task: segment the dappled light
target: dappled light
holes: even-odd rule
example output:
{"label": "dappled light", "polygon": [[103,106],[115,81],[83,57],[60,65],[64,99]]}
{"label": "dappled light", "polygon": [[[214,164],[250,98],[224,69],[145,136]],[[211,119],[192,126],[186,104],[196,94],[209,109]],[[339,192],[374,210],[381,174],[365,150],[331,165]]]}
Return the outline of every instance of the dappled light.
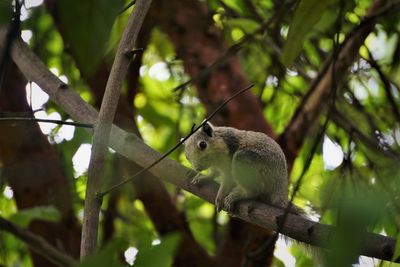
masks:
{"label": "dappled light", "polygon": [[123,0],[101,1],[57,0],[0,0],[0,266],[48,267],[59,266],[162,266],[237,267],[266,266],[306,267],[313,266],[400,266],[400,168],[400,2],[396,0],[301,0],[297,1],[251,0]]}

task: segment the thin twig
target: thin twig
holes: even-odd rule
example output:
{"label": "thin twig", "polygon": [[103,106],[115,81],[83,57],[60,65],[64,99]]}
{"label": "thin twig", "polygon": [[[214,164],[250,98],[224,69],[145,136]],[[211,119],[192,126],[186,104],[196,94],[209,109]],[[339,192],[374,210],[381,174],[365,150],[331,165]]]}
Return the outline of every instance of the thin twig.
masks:
{"label": "thin twig", "polygon": [[59,266],[72,266],[78,263],[74,258],[64,252],[59,250],[45,240],[41,237],[36,235],[29,231],[16,225],[0,216],[0,229],[8,232],[23,241],[34,251],[47,259],[53,263]]}
{"label": "thin twig", "polygon": [[195,127],[195,125],[192,126],[191,132],[172,148],[155,161],[145,168],[141,170],[134,175],[109,188],[102,192],[97,195],[98,198],[101,199],[107,194],[125,184],[132,181],[146,171],[147,171],[153,167],[164,159],[172,153],[180,146],[192,135],[219,112],[226,105],[232,100],[239,95],[243,93],[248,90],[254,86],[254,84],[252,84],[237,92],[228,99],[225,101],[206,118],[199,126]]}
{"label": "thin twig", "polygon": [[0,117],[0,122],[11,122],[24,121],[39,122],[52,123],[62,125],[68,125],[85,128],[93,128],[93,125],[91,124],[81,123],[65,121],[60,120],[46,119],[35,118],[27,117]]}
{"label": "thin twig", "polygon": [[378,153],[386,157],[390,158],[394,160],[400,160],[400,156],[394,151],[389,147],[382,147],[376,139],[372,139],[363,133],[358,127],[355,123],[339,110],[335,109],[332,115],[332,119],[335,123],[346,131],[351,132],[363,143],[369,148]]}
{"label": "thin twig", "polygon": [[127,10],[134,5],[135,5],[136,1],[137,0],[132,0],[131,2],[127,4],[124,8],[121,9],[123,10],[120,10],[119,14],[121,14],[125,12]]}
{"label": "thin twig", "polygon": [[373,55],[369,49],[365,46],[368,52],[369,56],[369,61],[367,58],[367,61],[377,72],[384,86],[383,85],[388,100],[391,106],[393,113],[396,118],[397,122],[399,122],[400,124],[400,112],[395,99],[391,90],[392,82],[386,77],[377,61],[374,59]]}

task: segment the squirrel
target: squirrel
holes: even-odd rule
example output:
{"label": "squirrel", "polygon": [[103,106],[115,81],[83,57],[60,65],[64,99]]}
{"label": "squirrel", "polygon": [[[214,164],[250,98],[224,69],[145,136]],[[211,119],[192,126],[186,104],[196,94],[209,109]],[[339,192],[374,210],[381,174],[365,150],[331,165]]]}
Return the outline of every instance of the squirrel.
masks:
{"label": "squirrel", "polygon": [[224,209],[229,212],[233,211],[235,202],[245,199],[257,200],[281,208],[285,208],[288,203],[288,175],[286,159],[281,147],[271,138],[265,134],[259,132],[239,130],[231,127],[217,127],[206,121],[201,128],[190,136],[184,143],[186,157],[193,167],[198,172],[209,169],[209,175],[203,175],[199,172],[190,183],[197,184],[207,180],[220,178],[220,184],[215,203],[218,212]]}
{"label": "squirrel", "polygon": [[[216,208],[218,212],[223,209],[229,212],[233,212],[236,201],[245,200],[256,200],[283,209],[288,208],[288,174],[286,158],[279,144],[264,133],[251,131],[240,130],[230,127],[217,127],[206,121],[203,126],[189,137],[184,143],[186,157],[198,174],[192,179],[191,184],[198,184],[207,180],[220,179],[220,184],[215,202]],[[307,252],[311,254],[319,266],[324,266],[323,261],[326,257],[324,249],[306,246]],[[302,209],[292,204],[289,212],[301,216],[306,216]],[[209,169],[208,175],[204,175],[199,172]]]}

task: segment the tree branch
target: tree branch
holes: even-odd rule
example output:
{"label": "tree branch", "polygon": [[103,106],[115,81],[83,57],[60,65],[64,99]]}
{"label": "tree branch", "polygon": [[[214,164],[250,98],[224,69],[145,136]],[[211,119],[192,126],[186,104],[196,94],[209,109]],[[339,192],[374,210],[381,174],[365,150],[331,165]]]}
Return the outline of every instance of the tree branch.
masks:
{"label": "tree branch", "polygon": [[364,145],[368,146],[368,148],[373,150],[387,157],[396,160],[400,160],[399,155],[392,151],[391,149],[381,146],[377,140],[369,137],[360,130],[355,123],[339,110],[335,109],[331,116],[333,121],[339,126],[348,132],[354,134]]}
{"label": "tree branch", "polygon": [[[52,74],[30,49],[19,39],[13,43],[11,54],[12,58],[26,77],[36,83],[59,105],[75,120],[90,123],[94,122],[97,116],[97,112],[73,91],[67,88],[60,89],[58,85],[62,82]],[[202,186],[197,186],[190,183],[196,172],[183,166],[171,159],[166,158],[149,171],[157,177],[188,191],[213,204],[216,195],[218,186],[214,183]],[[329,244],[329,237],[334,235],[335,227],[317,223],[300,216],[289,214],[282,230],[282,234],[308,244],[325,247]],[[110,146],[119,153],[142,166],[147,166],[161,156],[159,153],[142,142],[136,135],[130,134],[113,125],[111,131]],[[237,209],[233,215],[244,220],[270,230],[277,230],[277,222],[285,211],[254,201],[244,201],[239,204]],[[394,238],[370,233],[366,233],[365,238],[359,253],[363,255],[391,261],[396,243]],[[0,30],[0,45],[4,40],[4,30]],[[400,262],[398,257],[395,262]]]}
{"label": "tree branch", "polygon": [[44,239],[34,234],[27,230],[16,225],[0,216],[0,229],[8,232],[12,234],[19,239],[25,242],[32,250],[41,255],[50,261],[59,266],[72,266],[78,263],[77,261],[69,255],[59,250],[53,246]]}
{"label": "tree branch", "polygon": [[[176,49],[177,57],[181,58],[185,70],[192,80],[182,84],[181,88],[188,84],[193,82],[198,92],[199,99],[204,102],[206,110],[210,112],[231,95],[236,88],[243,88],[249,84],[240,66],[239,59],[233,55],[241,48],[244,39],[253,39],[257,33],[262,33],[262,27],[267,27],[268,21],[252,34],[245,37],[240,41],[229,47],[224,40],[222,31],[212,23],[212,15],[205,2],[193,0],[185,1],[175,1],[154,0],[154,7],[150,12],[150,16],[170,39]],[[217,124],[228,125],[242,129],[250,129],[266,133],[271,136],[275,136],[270,124],[265,121],[259,101],[252,93],[248,92],[241,97],[234,100],[212,121]]]}
{"label": "tree branch", "polygon": [[392,110],[393,113],[398,123],[399,122],[400,124],[400,112],[398,107],[394,96],[392,92],[392,84],[393,84],[386,76],[378,63],[374,58],[373,55],[369,49],[367,47],[367,50],[369,55],[369,59],[370,60],[366,59],[377,72],[384,86],[383,87],[385,91],[388,100],[391,106]]}
{"label": "tree branch", "polygon": [[0,122],[9,122],[24,121],[39,122],[52,123],[62,125],[67,125],[79,127],[87,128],[91,128],[94,126],[91,124],[80,123],[65,121],[60,120],[44,119],[28,117],[0,117]]}
{"label": "tree branch", "polygon": [[[306,94],[287,127],[279,138],[279,142],[287,153],[289,163],[293,161],[301,147],[307,135],[317,122],[324,108],[326,101],[323,101],[330,95],[332,80],[332,59],[329,59],[325,64],[320,73],[313,81],[307,94]],[[377,18],[399,7],[399,3],[386,0],[376,0],[370,8],[366,16],[361,23],[348,33],[345,41],[341,44],[335,65],[335,80],[338,86],[345,77],[347,69],[358,56],[358,50],[363,44],[365,39],[372,30]]]}
{"label": "tree branch", "polygon": [[180,146],[192,135],[198,130],[205,124],[210,121],[213,117],[233,99],[239,95],[243,93],[252,88],[255,84],[252,84],[240,90],[234,94],[228,99],[225,101],[213,112],[199,125],[196,128],[194,124],[191,132],[187,135],[179,142],[172,148],[164,154],[159,158],[146,167],[142,169],[135,174],[131,177],[127,178],[120,182],[110,187],[97,195],[100,197],[102,197],[125,184],[134,180],[145,172],[149,170],[168,156],[173,152]]}
{"label": "tree branch", "polygon": [[[181,232],[182,238],[174,256],[174,264],[179,265],[183,263],[191,265],[206,266],[216,266],[216,260],[206,252],[206,251],[195,239],[190,229],[189,224],[181,210],[176,207],[175,199],[172,199],[163,182],[150,173],[144,173],[142,177],[132,184],[136,197],[143,203],[146,213],[160,236],[164,236],[170,233],[177,232]],[[128,132],[132,132],[142,139],[134,118],[135,112],[134,107],[132,104],[139,85],[139,69],[142,64],[142,59],[143,53],[138,53],[133,58],[129,66],[127,77],[127,84],[130,89],[125,97],[121,97],[118,105],[114,122],[116,125]],[[94,107],[99,107],[104,93],[111,66],[107,60],[103,60],[92,74],[82,73],[82,77],[87,83],[91,91],[94,98]],[[147,16],[139,33],[135,47],[140,47],[144,49],[147,47],[154,24]],[[142,167],[122,156],[118,154],[113,158],[119,162],[118,165],[122,172],[133,174],[138,172]],[[65,43],[69,43],[69,37],[65,35],[62,26],[56,18],[60,8],[55,1],[48,0],[45,2],[48,10],[52,16],[59,31]],[[75,60],[78,69],[81,69],[80,60]],[[76,55],[70,51],[72,58],[76,59]],[[105,215],[104,222],[104,227],[106,227],[107,219]],[[111,195],[107,203],[111,203],[113,196]]]}
{"label": "tree branch", "polygon": [[86,195],[82,230],[81,253],[81,259],[92,253],[96,250],[99,219],[99,214],[101,205],[101,201],[97,196],[101,189],[101,179],[103,171],[105,154],[108,146],[111,128],[117,107],[123,81],[127,71],[131,59],[131,55],[130,51],[132,50],[144,19],[151,4],[151,0],[138,0],[134,9],[129,18],[128,23],[121,39],[106,87],[102,103],[94,129],[93,142],[88,172],[88,179],[86,189]]}

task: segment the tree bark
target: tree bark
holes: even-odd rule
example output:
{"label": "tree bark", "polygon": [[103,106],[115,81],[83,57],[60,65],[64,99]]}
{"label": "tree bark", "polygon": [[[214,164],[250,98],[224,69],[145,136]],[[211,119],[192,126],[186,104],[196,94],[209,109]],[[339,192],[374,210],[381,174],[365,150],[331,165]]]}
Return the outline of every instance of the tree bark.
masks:
{"label": "tree bark", "polygon": [[[192,0],[184,1],[171,0],[173,1],[157,0],[150,11],[150,15],[168,36],[174,45],[177,56],[183,60],[183,64],[186,71],[192,78],[198,77],[202,71],[213,63],[226,52],[228,46],[223,37],[221,31],[214,24],[212,20],[212,15],[204,2]],[[222,64],[218,66],[214,70],[195,82],[196,89],[201,100],[209,113],[237,91],[248,86],[250,82],[246,78],[241,68],[238,58],[234,54]],[[241,129],[245,129],[263,132],[273,137],[275,136],[273,129],[266,121],[262,113],[261,105],[258,99],[250,92],[246,92],[239,98],[234,99],[214,118],[213,122],[218,125],[227,125]]]}
{"label": "tree bark", "polygon": [[[14,197],[19,210],[40,206],[54,205],[62,215],[61,221],[57,223],[36,220],[31,223],[29,227],[32,232],[44,238],[50,243],[75,257],[79,256],[80,228],[74,215],[69,179],[54,147],[50,145],[46,137],[41,132],[37,122],[0,122],[0,158],[5,176],[14,193]],[[10,63],[6,69],[5,79],[1,89],[0,102],[0,108],[1,112],[21,113],[32,117],[32,112],[26,101],[25,87],[26,83],[14,63]],[[56,266],[38,254],[32,253],[33,262],[35,266]]]}
{"label": "tree bark", "polygon": [[[193,78],[200,99],[209,113],[237,91],[250,85],[241,69],[240,63],[237,57],[233,55],[206,75],[197,78],[203,71],[225,53],[228,47],[220,30],[213,24],[212,15],[204,2],[192,0],[186,1],[171,0],[173,1],[156,0],[150,12],[151,17],[169,37],[174,45],[178,57],[182,59],[185,70]],[[221,264],[226,264],[230,266],[240,266],[243,259],[247,254],[261,246],[264,241],[274,237],[271,232],[252,226],[242,221],[231,220],[227,227],[217,255]],[[249,130],[264,132],[275,139],[275,134],[272,128],[266,121],[263,115],[260,101],[249,91],[234,99],[213,118],[212,122],[218,125],[224,125]],[[250,259],[248,266],[267,266],[272,263],[274,247],[272,247],[258,257]]]}

